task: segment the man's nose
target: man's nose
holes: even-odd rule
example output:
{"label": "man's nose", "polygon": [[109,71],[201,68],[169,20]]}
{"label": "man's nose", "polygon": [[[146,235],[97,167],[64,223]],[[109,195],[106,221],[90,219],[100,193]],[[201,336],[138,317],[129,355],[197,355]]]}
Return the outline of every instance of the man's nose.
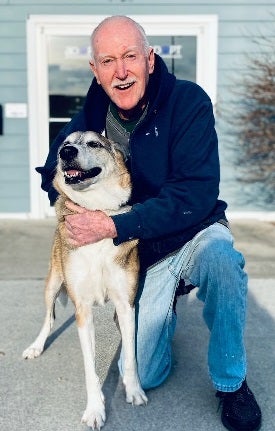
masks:
{"label": "man's nose", "polygon": [[125,79],[127,76],[127,68],[124,59],[117,59],[116,62],[116,74],[119,79]]}

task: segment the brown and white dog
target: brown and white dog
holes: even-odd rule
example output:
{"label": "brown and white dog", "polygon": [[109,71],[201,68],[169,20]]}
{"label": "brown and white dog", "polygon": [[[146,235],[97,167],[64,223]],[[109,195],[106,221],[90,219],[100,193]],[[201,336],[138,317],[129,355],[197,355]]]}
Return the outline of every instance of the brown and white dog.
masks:
{"label": "brown and white dog", "polygon": [[124,356],[124,371],[123,382],[125,386],[127,402],[137,405],[146,404],[147,398],[140,385],[135,358],[135,331],[134,300],[137,288],[139,266],[136,240],[126,242],[118,246],[113,245],[113,239],[105,239],[90,245],[74,248],[67,243],[63,216],[69,213],[64,201],[70,200],[90,210],[101,210],[111,215],[130,210],[126,204],[131,194],[131,186],[130,175],[126,168],[122,152],[118,145],[111,142],[104,137],[94,132],[75,132],[68,136],[59,149],[57,169],[53,184],[60,194],[55,206],[58,222],[52,250],[50,266],[45,289],[46,315],[44,323],[38,337],[23,353],[24,358],[36,358],[43,352],[45,342],[53,326],[55,302],[60,293],[66,292],[74,304],[77,325],[84,362],[87,396],[87,405],[81,421],[94,429],[99,429],[104,425],[105,419],[104,397],[99,380],[95,370],[95,342],[92,309],[93,303],[102,304],[110,298],[114,303],[121,333]]}

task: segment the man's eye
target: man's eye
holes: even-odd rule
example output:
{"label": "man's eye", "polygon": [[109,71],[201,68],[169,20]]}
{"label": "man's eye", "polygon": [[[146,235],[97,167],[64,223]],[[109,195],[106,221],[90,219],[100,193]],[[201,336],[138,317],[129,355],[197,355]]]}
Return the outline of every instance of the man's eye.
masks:
{"label": "man's eye", "polygon": [[129,61],[134,61],[136,58],[136,54],[127,54],[125,57],[126,60]]}
{"label": "man's eye", "polygon": [[106,66],[110,65],[111,63],[112,65],[113,59],[105,59],[103,60],[102,60],[101,64],[105,65]]}

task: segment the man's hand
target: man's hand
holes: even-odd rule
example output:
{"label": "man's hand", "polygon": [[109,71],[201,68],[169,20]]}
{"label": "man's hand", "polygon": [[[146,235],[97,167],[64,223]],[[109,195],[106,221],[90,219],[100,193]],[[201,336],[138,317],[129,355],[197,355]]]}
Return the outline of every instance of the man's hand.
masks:
{"label": "man's hand", "polygon": [[106,238],[115,238],[117,234],[116,228],[112,218],[108,216],[103,212],[99,210],[94,211],[88,210],[69,201],[65,203],[67,208],[75,213],[65,216],[65,225],[67,229],[68,238],[68,242],[73,246],[79,247],[85,245],[95,243]]}

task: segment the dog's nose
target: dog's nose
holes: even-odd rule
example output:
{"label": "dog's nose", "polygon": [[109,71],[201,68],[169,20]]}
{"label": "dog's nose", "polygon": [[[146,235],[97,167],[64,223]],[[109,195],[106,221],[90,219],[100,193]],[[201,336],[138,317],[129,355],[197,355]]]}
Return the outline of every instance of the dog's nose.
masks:
{"label": "dog's nose", "polygon": [[69,145],[65,146],[60,150],[60,157],[62,160],[69,161],[73,160],[77,155],[78,153],[78,149],[73,146]]}

